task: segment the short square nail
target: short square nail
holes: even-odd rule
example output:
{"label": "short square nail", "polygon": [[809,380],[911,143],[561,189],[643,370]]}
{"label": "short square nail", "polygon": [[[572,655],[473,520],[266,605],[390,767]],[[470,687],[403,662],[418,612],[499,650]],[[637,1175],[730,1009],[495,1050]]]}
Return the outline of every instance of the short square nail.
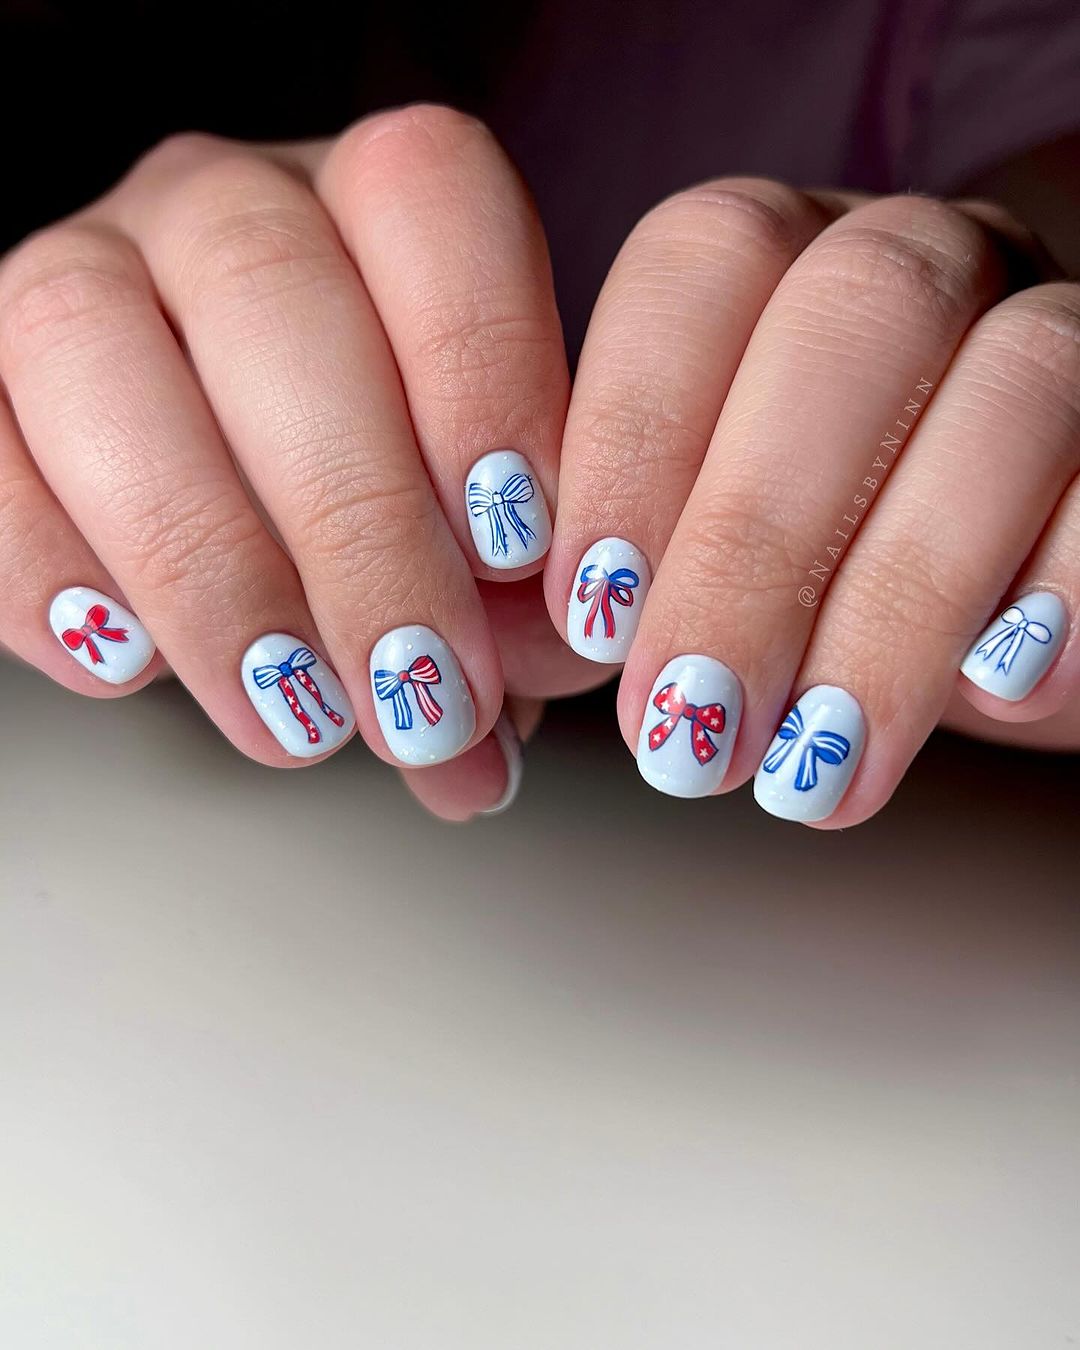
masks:
{"label": "short square nail", "polygon": [[150,663],[156,650],[150,636],[136,617],[119,603],[96,590],[84,587],[73,587],[61,591],[51,602],[48,619],[51,629],[59,642],[77,662],[99,679],[109,684],[120,685],[137,677]]}
{"label": "short square nail", "polygon": [[1068,630],[1067,612],[1059,596],[1049,592],[1035,592],[1026,595],[1009,606],[987,628],[973,646],[961,666],[962,674],[973,683],[1003,700],[1017,702],[1026,697],[1046,674],[1063,646]]}
{"label": "short square nail", "polygon": [[491,568],[503,570],[519,568],[545,556],[551,543],[551,524],[548,508],[540,485],[530,465],[523,455],[511,448],[487,453],[474,464],[467,477],[465,489],[466,503],[473,540],[479,558]]}
{"label": "short square nail", "polygon": [[627,541],[616,537],[600,539],[588,549],[579,562],[568,606],[567,638],[572,650],[596,663],[619,664],[625,661],[637,629],[651,578],[647,561],[639,549]]}
{"label": "short square nail", "polygon": [[642,777],[654,788],[674,797],[691,798],[709,796],[720,786],[731,758],[742,711],[742,687],[737,677],[725,664],[706,655],[686,654],[667,662],[653,685],[638,739],[637,764]]}
{"label": "short square nail", "polygon": [[244,689],[260,717],[284,749],[295,758],[311,758],[330,752],[348,738],[356,725],[353,709],[337,676],[317,654],[292,635],[281,633],[268,633],[256,640],[246,651],[241,661],[241,676]]}
{"label": "short square nail", "polygon": [[453,758],[468,744],[476,728],[475,706],[466,680],[452,649],[436,632],[424,626],[405,626],[388,631],[372,648],[370,670],[376,713],[389,749],[402,762],[416,766],[435,764]]}
{"label": "short square nail", "polygon": [[820,684],[806,691],[784,719],[754,779],[754,795],[758,804],[773,816],[793,821],[812,822],[827,819],[838,806],[858,767],[865,744],[865,720],[858,701],[842,688]]}

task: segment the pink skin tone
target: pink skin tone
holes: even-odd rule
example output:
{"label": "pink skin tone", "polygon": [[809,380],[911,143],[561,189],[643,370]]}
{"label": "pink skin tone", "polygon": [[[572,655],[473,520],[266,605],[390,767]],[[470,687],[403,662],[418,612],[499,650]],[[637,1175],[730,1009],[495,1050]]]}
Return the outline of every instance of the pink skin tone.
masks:
{"label": "pink skin tone", "polygon": [[[966,643],[1012,596],[1047,588],[1080,609],[1080,495],[1073,483],[1080,380],[1065,336],[1080,322],[1077,288],[1054,280],[1025,234],[999,207],[810,193],[759,180],[729,180],[689,191],[651,212],[630,236],[598,302],[572,399],[542,227],[519,178],[488,131],[454,110],[421,106],[374,115],[331,141],[257,148],[195,135],[166,142],[98,203],[24,243],[0,262],[0,374],[11,406],[0,403],[0,563],[9,579],[4,643],[19,657],[86,697],[124,697],[171,668],[240,751],[270,766],[299,766],[256,716],[238,676],[241,654],[264,632],[293,634],[337,671],[371,750],[396,765],[377,723],[366,664],[373,644],[393,627],[421,623],[444,635],[459,658],[477,711],[476,733],[455,761],[403,775],[418,799],[444,819],[466,819],[498,803],[507,787],[505,754],[491,730],[506,703],[527,736],[544,700],[588,689],[611,676],[563,644],[574,567],[597,538],[620,537],[642,549],[654,574],[619,692],[622,732],[633,746],[654,674],[677,651],[712,652],[740,674],[747,705],[724,791],[751,776],[793,693],[817,682],[850,687],[868,713],[868,751],[841,809],[823,827],[855,823],[881,807],[924,737],[941,718],[975,733],[1060,748],[1080,745],[1080,643],[1071,640],[1030,696],[1012,705],[956,680]],[[474,547],[464,483],[479,458],[504,446],[522,454],[556,520],[551,554],[519,568],[492,569]],[[72,585],[101,591],[137,614],[160,651],[127,685],[107,685],[80,667],[54,638],[44,618],[54,595]],[[934,389],[894,474],[867,508],[814,607],[799,607],[796,583],[866,473],[865,455],[923,377]],[[1030,259],[1032,290],[1016,295],[988,225]],[[1076,147],[1067,149],[1061,195],[1079,200]],[[899,651],[884,638],[927,611],[927,624]],[[896,580],[882,596],[866,583],[876,567]],[[958,503],[950,536],[932,506]],[[977,540],[965,508],[985,522]]]}

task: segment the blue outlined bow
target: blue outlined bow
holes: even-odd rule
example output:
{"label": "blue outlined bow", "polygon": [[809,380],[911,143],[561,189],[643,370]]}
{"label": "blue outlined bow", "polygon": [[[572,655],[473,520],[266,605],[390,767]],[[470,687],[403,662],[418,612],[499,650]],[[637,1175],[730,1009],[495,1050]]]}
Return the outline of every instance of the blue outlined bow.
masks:
{"label": "blue outlined bow", "polygon": [[837,766],[846,759],[850,750],[850,742],[838,733],[827,731],[807,731],[800,711],[797,705],[788,714],[777,733],[781,743],[765,757],[762,768],[769,773],[775,773],[797,747],[800,751],[800,758],[794,784],[797,791],[809,791],[818,784],[818,761]]}
{"label": "blue outlined bow", "polygon": [[487,514],[491,537],[491,551],[493,558],[509,552],[506,525],[510,526],[524,547],[536,537],[535,533],[521,517],[515,507],[532,499],[535,493],[533,481],[528,475],[518,472],[507,478],[500,489],[492,491],[477,482],[469,483],[468,503],[471,514],[475,517]]}
{"label": "blue outlined bow", "polygon": [[999,657],[994,668],[1008,674],[1015,659],[1023,645],[1025,638],[1029,636],[1039,643],[1048,643],[1052,636],[1051,630],[1043,624],[1027,618],[1019,606],[1010,606],[1000,615],[1000,621],[1006,625],[977,648],[975,654],[982,656],[984,660],[990,659],[999,648],[1006,648]]}
{"label": "blue outlined bow", "polygon": [[441,675],[436,662],[427,654],[415,658],[408,668],[397,672],[381,669],[373,672],[373,682],[377,697],[381,700],[391,699],[396,729],[400,731],[410,730],[413,725],[412,711],[405,693],[407,687],[412,687],[419,708],[429,725],[435,726],[443,715],[443,710],[427,686],[441,683]]}

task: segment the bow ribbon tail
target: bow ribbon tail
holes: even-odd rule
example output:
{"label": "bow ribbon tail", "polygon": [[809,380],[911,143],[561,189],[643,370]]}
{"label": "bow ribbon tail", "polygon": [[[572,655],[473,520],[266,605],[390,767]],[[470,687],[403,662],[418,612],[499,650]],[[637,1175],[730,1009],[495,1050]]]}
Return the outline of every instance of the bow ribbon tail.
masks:
{"label": "bow ribbon tail", "polygon": [[500,508],[493,501],[486,511],[491,539],[491,549],[493,557],[497,557],[508,552],[507,538]]}
{"label": "bow ribbon tail", "polygon": [[779,734],[782,738],[779,745],[768,753],[763,762],[763,768],[766,772],[774,773],[781,767],[795,747],[796,741],[794,737],[784,736],[782,730]]}
{"label": "bow ribbon tail", "polygon": [[[522,518],[518,512],[514,503],[510,501],[504,501],[504,507],[507,519],[517,535],[523,547],[536,538],[535,532],[531,528]],[[505,531],[504,533],[504,552],[505,550]]]}
{"label": "bow ribbon tail", "polygon": [[718,747],[712,740],[705,726],[695,716],[692,720],[692,743],[696,759],[703,764],[708,763],[718,753]]}
{"label": "bow ribbon tail", "polygon": [[432,726],[436,725],[443,715],[443,710],[426,684],[413,682],[413,687],[419,708],[427,721]]}
{"label": "bow ribbon tail", "polygon": [[614,615],[611,606],[611,588],[607,582],[593,582],[591,588],[586,584],[579,587],[579,600],[584,603],[592,598],[592,604],[584,624],[584,636],[591,638],[598,613],[603,612],[604,636],[609,639],[614,637],[615,633]]}
{"label": "bow ribbon tail", "polygon": [[[318,744],[321,740],[321,733],[311,718],[305,711],[301,705],[297,694],[289,678],[283,675],[278,681],[278,685],[294,718],[302,725],[306,732],[309,744]],[[297,678],[303,682],[304,677],[303,672],[296,672]]]}
{"label": "bow ribbon tail", "polygon": [[316,682],[306,670],[296,670],[295,675],[297,680],[311,695],[316,701],[324,715],[336,725],[340,727],[344,726],[344,717],[326,703]]}
{"label": "bow ribbon tail", "polygon": [[1007,674],[1023,642],[1024,632],[1018,625],[1010,624],[993,635],[977,649],[977,654],[989,660],[1000,647],[1006,646],[1006,650],[1000,655],[995,667]]}

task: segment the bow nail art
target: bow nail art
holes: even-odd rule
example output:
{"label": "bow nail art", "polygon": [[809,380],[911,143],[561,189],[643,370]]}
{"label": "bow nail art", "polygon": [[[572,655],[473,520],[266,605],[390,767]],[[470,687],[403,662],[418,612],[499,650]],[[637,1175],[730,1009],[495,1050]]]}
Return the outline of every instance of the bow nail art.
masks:
{"label": "bow nail art", "polygon": [[396,729],[406,731],[413,727],[413,714],[404,690],[412,685],[419,708],[429,725],[436,726],[443,714],[442,709],[427,686],[441,683],[441,677],[438,667],[430,656],[424,655],[415,659],[407,669],[395,673],[387,670],[376,670],[373,674],[373,681],[377,697],[381,700],[392,699]]}
{"label": "bow nail art", "polygon": [[155,649],[149,635],[133,614],[113,600],[94,590],[78,587],[59,592],[50,605],[49,623],[57,639],[79,664],[103,681],[113,684],[125,683],[140,674],[154,657]]}
{"label": "bow nail art", "polygon": [[[677,797],[708,796],[720,786],[728,766],[741,717],[742,688],[735,674],[722,663],[704,655],[685,655],[668,662],[656,680],[639,735],[637,757],[639,772],[654,788]],[[654,709],[664,715],[656,722]]]}
{"label": "bow nail art", "polygon": [[1063,602],[1052,592],[1035,592],[1027,595],[1005,609],[996,622],[990,625],[973,646],[961,666],[962,673],[971,681],[995,695],[1008,701],[1018,701],[1026,697],[1047,672],[1059,653],[1067,634],[1067,616]]}
{"label": "bow nail art", "polygon": [[470,470],[465,490],[470,526],[478,556],[490,567],[504,569],[520,567],[543,556],[550,545],[551,527],[546,502],[527,461],[517,451],[501,450],[484,455]]}
{"label": "bow nail art", "polygon": [[305,730],[310,745],[319,745],[323,735],[313,720],[304,709],[293,685],[294,680],[311,695],[321,712],[337,727],[344,727],[344,717],[325,701],[316,682],[309,672],[318,659],[309,648],[301,647],[294,650],[286,660],[277,664],[256,667],[252,672],[252,680],[261,691],[277,685],[293,716]]}
{"label": "bow nail art", "polygon": [[[296,638],[284,633],[271,633],[263,636],[250,646],[242,659],[241,672],[245,691],[259,715],[286,751],[295,757],[306,758],[332,751],[347,738],[355,726],[353,710],[342,685],[328,665],[310,648],[297,642]],[[310,700],[306,705],[300,691]]]}
{"label": "bow nail art", "polygon": [[643,603],[649,587],[649,570],[645,558],[633,544],[618,538],[598,540],[579,561],[577,582],[571,595],[568,608],[567,635],[570,646],[582,656],[600,663],[616,664],[624,661],[637,630]]}
{"label": "bow nail art", "polygon": [[[449,645],[432,629],[417,625],[393,629],[377,641],[371,654],[370,671],[376,715],[388,747],[399,760],[417,766],[437,763],[454,757],[471,741],[476,722],[474,702],[460,666]],[[423,716],[414,718],[412,699]],[[440,689],[437,701],[432,691],[433,685]]]}
{"label": "bow nail art", "polygon": [[851,694],[839,687],[820,685],[807,690],[784,718],[755,777],[754,792],[758,804],[771,814],[788,820],[821,821],[833,813],[850,784],[862,755],[865,739],[865,722],[860,705]]}

